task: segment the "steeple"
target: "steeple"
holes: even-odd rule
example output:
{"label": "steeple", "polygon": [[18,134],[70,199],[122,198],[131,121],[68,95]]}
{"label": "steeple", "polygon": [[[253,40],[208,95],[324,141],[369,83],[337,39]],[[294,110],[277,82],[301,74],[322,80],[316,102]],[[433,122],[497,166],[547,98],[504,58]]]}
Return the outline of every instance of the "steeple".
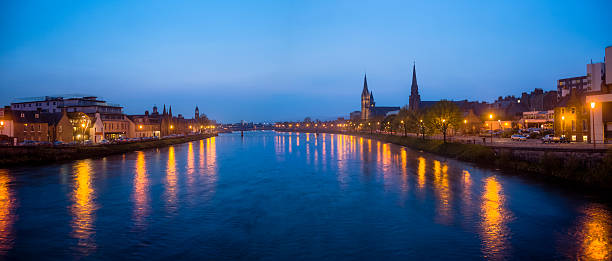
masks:
{"label": "steeple", "polygon": [[367,81],[367,76],[368,75],[364,74],[364,83],[362,93],[362,97],[367,97],[369,95],[369,91]]}
{"label": "steeple", "polygon": [[170,104],[169,108],[169,112],[168,113],[171,118],[172,116],[172,109]]}
{"label": "steeple", "polygon": [[199,109],[197,105],[196,104],[195,111],[195,117],[193,118],[198,119],[199,119]]}
{"label": "steeple", "polygon": [[421,103],[420,96],[418,90],[417,78],[416,73],[416,66],[417,65],[413,64],[413,75],[412,79],[411,92],[409,98],[409,109],[412,110],[417,110],[419,109],[420,101]]}
{"label": "steeple", "polygon": [[411,94],[417,94],[418,96],[418,88],[416,72],[416,66],[417,65],[413,64],[413,73],[411,89]]}
{"label": "steeple", "polygon": [[165,115],[167,114],[166,107],[164,103],[163,107],[163,111],[162,114]]}

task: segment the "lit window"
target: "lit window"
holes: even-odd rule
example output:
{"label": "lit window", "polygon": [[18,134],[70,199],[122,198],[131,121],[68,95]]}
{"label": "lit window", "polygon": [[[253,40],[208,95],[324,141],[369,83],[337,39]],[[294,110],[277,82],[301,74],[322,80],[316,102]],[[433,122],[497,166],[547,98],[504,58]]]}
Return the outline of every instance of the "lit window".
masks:
{"label": "lit window", "polygon": [[573,140],[571,141],[576,141],[576,135],[572,135],[571,139]]}
{"label": "lit window", "polygon": [[588,140],[588,136],[584,135],[583,138],[583,142],[587,142]]}

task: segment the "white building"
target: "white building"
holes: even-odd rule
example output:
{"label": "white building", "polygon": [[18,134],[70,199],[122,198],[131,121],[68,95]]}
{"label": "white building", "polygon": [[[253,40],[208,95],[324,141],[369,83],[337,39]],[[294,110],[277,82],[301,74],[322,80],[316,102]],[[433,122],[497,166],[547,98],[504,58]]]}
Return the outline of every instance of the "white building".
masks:
{"label": "white building", "polygon": [[[591,71],[589,74],[592,78],[592,89],[587,93],[586,102],[591,111],[590,116],[591,124],[589,132],[595,143],[608,143],[612,142],[612,46],[605,48],[605,56],[604,63],[595,64],[590,67]],[[600,86],[595,86],[598,82]],[[605,72],[602,76],[601,72]]]}

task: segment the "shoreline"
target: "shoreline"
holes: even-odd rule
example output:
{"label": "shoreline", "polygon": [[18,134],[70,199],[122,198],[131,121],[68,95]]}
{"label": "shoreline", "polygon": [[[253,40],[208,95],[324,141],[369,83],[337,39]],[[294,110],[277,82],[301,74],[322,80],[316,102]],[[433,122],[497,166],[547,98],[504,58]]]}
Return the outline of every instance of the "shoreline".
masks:
{"label": "shoreline", "polygon": [[[593,188],[606,189],[612,188],[612,152],[612,148],[601,154],[601,158],[590,157],[582,158],[573,156],[567,157],[559,157],[552,151],[539,151],[541,156],[532,157],[528,160],[516,156],[512,150],[521,151],[522,148],[490,147],[479,144],[473,144],[453,142],[444,143],[440,140],[426,139],[385,134],[334,131],[328,130],[317,130],[321,133],[349,135],[378,140],[437,155],[475,164],[481,167],[498,169],[512,172],[517,174],[539,178],[553,178],[565,182],[569,182]],[[300,132],[317,133],[313,130],[276,129],[280,132]]]}
{"label": "shoreline", "polygon": [[88,146],[50,147],[4,147],[0,148],[0,168],[14,167],[28,165],[26,166],[43,165],[54,163],[67,162],[81,159],[92,158],[97,158],[117,154],[147,149],[165,147],[197,140],[206,139],[217,136],[217,134],[200,134],[189,136],[137,142],[121,144],[115,144]]}

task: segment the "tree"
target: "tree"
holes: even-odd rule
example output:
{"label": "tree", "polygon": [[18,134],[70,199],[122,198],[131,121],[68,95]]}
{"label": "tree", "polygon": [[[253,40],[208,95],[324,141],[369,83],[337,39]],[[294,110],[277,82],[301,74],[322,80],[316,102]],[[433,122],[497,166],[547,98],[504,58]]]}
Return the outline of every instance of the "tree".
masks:
{"label": "tree", "polygon": [[454,102],[443,100],[433,105],[427,112],[426,117],[426,123],[430,129],[436,131],[440,131],[443,135],[445,144],[446,140],[447,131],[449,127],[455,129],[460,126],[462,114],[458,106]]}
{"label": "tree", "polygon": [[418,111],[408,109],[408,107],[404,105],[400,110],[396,118],[395,119],[395,123],[399,128],[403,130],[405,137],[407,134],[409,132],[421,133],[420,122],[423,118],[422,113]]}

